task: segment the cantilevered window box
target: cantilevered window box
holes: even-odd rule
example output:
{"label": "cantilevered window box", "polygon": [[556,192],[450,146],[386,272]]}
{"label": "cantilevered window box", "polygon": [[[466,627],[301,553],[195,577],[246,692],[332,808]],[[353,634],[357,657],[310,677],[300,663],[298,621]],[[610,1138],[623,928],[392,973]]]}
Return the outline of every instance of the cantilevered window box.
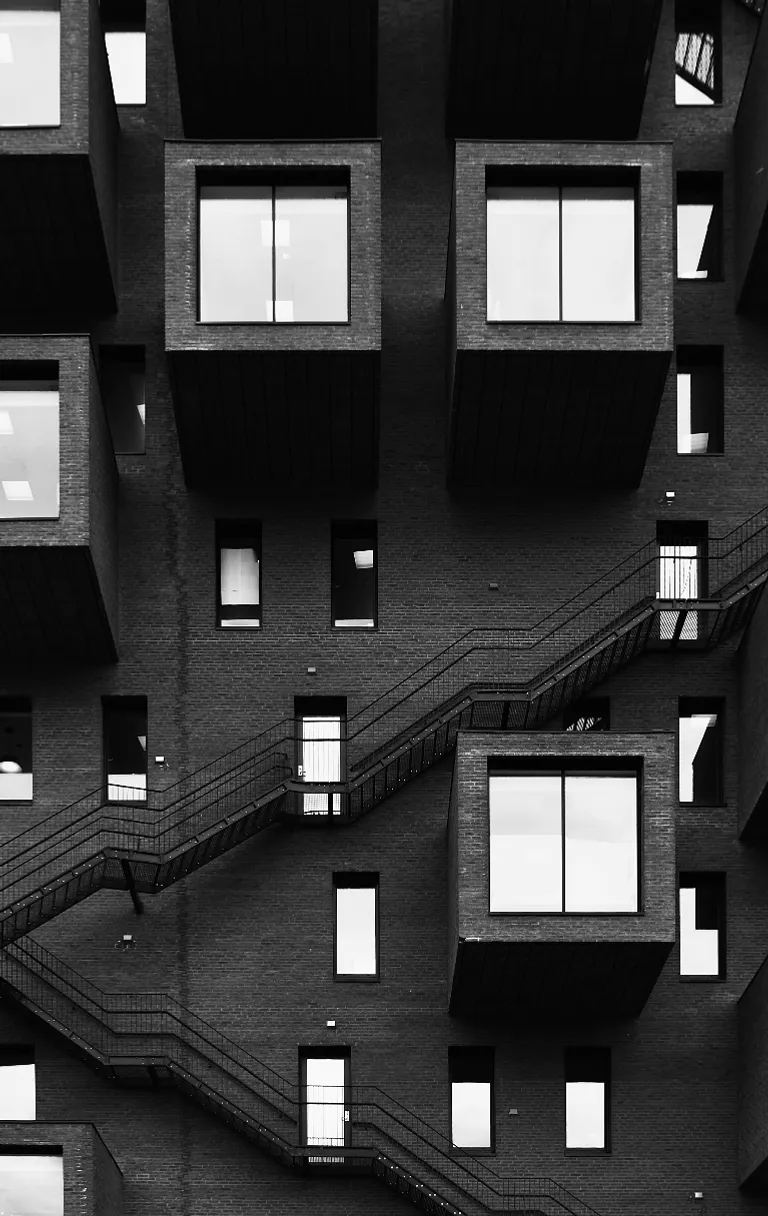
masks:
{"label": "cantilevered window box", "polygon": [[672,734],[461,732],[458,737],[449,818],[449,983],[451,1012],[463,1017],[492,1016],[562,1020],[587,1016],[617,1017],[638,1014],[648,998],[675,940],[675,740]]}
{"label": "cantilevered window box", "polygon": [[381,351],[380,148],[377,142],[346,143],[205,144],[173,142],[166,144],[166,347],[171,368],[178,433],[187,484],[195,488],[219,486],[371,487],[377,474],[379,372]]}
{"label": "cantilevered window box", "polygon": [[66,0],[34,3],[27,12],[21,0],[13,11],[0,12],[0,30],[5,50],[0,72],[0,163],[3,173],[3,189],[0,195],[0,228],[3,234],[3,312],[12,309],[15,316],[68,310],[115,311],[117,288],[117,150],[119,129],[97,0]]}
{"label": "cantilevered window box", "polygon": [[38,1121],[34,1122],[4,1122],[0,1131],[0,1189],[7,1211],[43,1212],[52,1216],[121,1216],[123,1209],[123,1177],[120,1168],[94,1125],[90,1123],[57,1123]]}
{"label": "cantilevered window box", "polygon": [[23,337],[0,337],[0,655],[5,665],[15,662],[46,661],[55,658],[113,661],[117,654],[118,587],[117,548],[117,472],[88,337]]}
{"label": "cantilevered window box", "polygon": [[640,482],[673,348],[672,167],[671,146],[664,144],[506,144],[457,142],[447,285],[450,322],[450,477],[456,487],[486,488],[501,494],[527,485],[633,487]]}
{"label": "cantilevered window box", "polygon": [[378,0],[280,0],[195,0],[193,21],[188,0],[170,0],[170,14],[184,130],[187,139],[368,138],[376,136]]}
{"label": "cantilevered window box", "polygon": [[535,139],[634,139],[637,135],[662,5],[661,0],[607,0],[599,5],[564,5],[561,0],[511,3],[507,0],[447,0],[451,30],[448,114],[449,134],[462,138]]}
{"label": "cantilevered window box", "polygon": [[734,226],[736,245],[736,296],[740,310],[764,315],[768,310],[768,176],[765,171],[768,154],[768,24],[764,18],[758,27],[755,44],[734,127],[734,151],[736,202]]}

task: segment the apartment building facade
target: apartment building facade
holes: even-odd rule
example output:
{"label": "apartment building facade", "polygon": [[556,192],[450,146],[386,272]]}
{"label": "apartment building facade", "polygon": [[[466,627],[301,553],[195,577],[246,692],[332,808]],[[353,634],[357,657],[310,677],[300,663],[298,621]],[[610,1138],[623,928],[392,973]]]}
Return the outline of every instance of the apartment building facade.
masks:
{"label": "apartment building facade", "polygon": [[0,9],[0,137],[3,294],[0,304],[0,925],[0,1210],[33,1216],[198,1216],[215,1212],[523,1212],[554,1216],[743,1216],[766,1210],[768,1081],[768,752],[768,498],[764,399],[768,389],[768,28],[759,0],[610,0],[589,4],[503,0],[145,0],[16,0]]}

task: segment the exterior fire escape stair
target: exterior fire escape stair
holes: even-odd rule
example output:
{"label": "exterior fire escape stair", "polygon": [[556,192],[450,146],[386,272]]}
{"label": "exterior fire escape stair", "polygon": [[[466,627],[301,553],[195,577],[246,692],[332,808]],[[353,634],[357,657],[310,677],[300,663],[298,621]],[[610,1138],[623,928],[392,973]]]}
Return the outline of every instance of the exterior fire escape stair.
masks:
{"label": "exterior fire escape stair", "polygon": [[[655,541],[642,548],[528,629],[473,629],[349,719],[344,746],[347,780],[329,783],[299,780],[295,720],[285,720],[144,802],[108,802],[109,789],[100,788],[0,847],[3,895],[0,911],[0,946],[7,945],[103,888],[128,890],[136,901],[140,893],[157,893],[247,839],[280,822],[299,827],[348,825],[451,752],[460,729],[528,730],[539,727],[648,650],[708,651],[746,626],[768,575],[768,508],[722,538],[709,540],[706,560],[709,590],[706,598],[659,599],[659,550]],[[305,815],[305,796],[319,792],[338,795],[338,812]]]}
{"label": "exterior fire escape stair", "polygon": [[549,1178],[502,1178],[477,1157],[452,1155],[449,1139],[376,1086],[352,1086],[343,1101],[349,1115],[344,1145],[306,1145],[300,1141],[301,1090],[170,997],[160,994],[106,994],[30,939],[0,951],[0,994],[64,1039],[65,1045],[111,1083],[138,1088],[174,1087],[286,1167],[311,1175],[371,1174],[427,1212],[447,1216],[478,1216],[489,1211],[526,1213],[530,1216],[598,1216],[594,1210]]}

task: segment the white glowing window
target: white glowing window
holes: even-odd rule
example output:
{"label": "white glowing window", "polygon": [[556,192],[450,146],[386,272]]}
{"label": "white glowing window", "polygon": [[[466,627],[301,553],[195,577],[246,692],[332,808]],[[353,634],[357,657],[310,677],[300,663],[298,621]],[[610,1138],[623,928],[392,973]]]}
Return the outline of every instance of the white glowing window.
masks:
{"label": "white glowing window", "polygon": [[260,554],[260,530],[257,522],[234,523],[227,521],[217,524],[218,578],[218,609],[217,622],[220,626],[230,628],[246,628],[259,627],[261,623]]}
{"label": "white glowing window", "polygon": [[0,1046],[0,1121],[33,1121],[36,1117],[36,1097],[34,1049],[30,1047],[15,1045]]}
{"label": "white glowing window", "polygon": [[60,16],[57,2],[49,4],[42,0],[32,10],[0,8],[0,127],[41,127],[58,126],[60,122]]}
{"label": "white glowing window", "polygon": [[720,874],[689,874],[680,875],[679,900],[680,949],[680,976],[719,978],[723,973],[723,939],[725,916],[725,893],[724,876]]}
{"label": "white glowing window", "polygon": [[610,1088],[610,1049],[599,1048],[565,1048],[565,1149],[607,1151],[609,1146],[608,1125],[608,1107]]}
{"label": "white glowing window", "polygon": [[108,30],[104,32],[115,101],[117,105],[142,105],[146,103],[146,35],[144,31],[134,30]]}
{"label": "white glowing window", "polygon": [[378,879],[377,875],[345,873],[334,876],[335,900],[335,972],[336,978],[376,977],[378,973],[378,934],[377,915]]}
{"label": "white glowing window", "polygon": [[27,518],[57,518],[59,514],[59,393],[51,382],[0,381],[0,519]]}
{"label": "white glowing window", "polygon": [[10,1216],[64,1216],[63,1156],[59,1155],[45,1155],[41,1152],[25,1154],[0,1152],[0,1212]]}

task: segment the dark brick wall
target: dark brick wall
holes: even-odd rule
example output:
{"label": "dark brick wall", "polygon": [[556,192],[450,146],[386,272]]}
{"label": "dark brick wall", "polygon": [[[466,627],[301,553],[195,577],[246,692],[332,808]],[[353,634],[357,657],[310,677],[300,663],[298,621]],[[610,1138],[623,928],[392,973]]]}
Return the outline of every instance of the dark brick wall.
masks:
{"label": "dark brick wall", "polygon": [[122,1177],[118,1166],[93,1124],[89,1122],[57,1121],[41,1121],[33,1123],[3,1122],[0,1140],[3,1149],[26,1148],[55,1149],[62,1149],[63,1165],[64,1199],[63,1216],[122,1216]]}
{"label": "dark brick wall", "polygon": [[89,24],[88,49],[88,149],[98,209],[102,219],[105,243],[113,278],[117,288],[118,192],[118,151],[119,123],[112,88],[101,22],[98,0],[88,0]]}
{"label": "dark brick wall", "polygon": [[[734,162],[737,209],[736,281],[735,286],[737,298],[741,296],[751,270],[756,277],[765,270],[766,212],[768,205],[768,181],[765,174],[765,163],[768,150],[768,25],[762,21],[734,127]],[[765,299],[765,289],[755,282],[753,289]],[[755,258],[757,242],[760,242],[761,254]]]}

